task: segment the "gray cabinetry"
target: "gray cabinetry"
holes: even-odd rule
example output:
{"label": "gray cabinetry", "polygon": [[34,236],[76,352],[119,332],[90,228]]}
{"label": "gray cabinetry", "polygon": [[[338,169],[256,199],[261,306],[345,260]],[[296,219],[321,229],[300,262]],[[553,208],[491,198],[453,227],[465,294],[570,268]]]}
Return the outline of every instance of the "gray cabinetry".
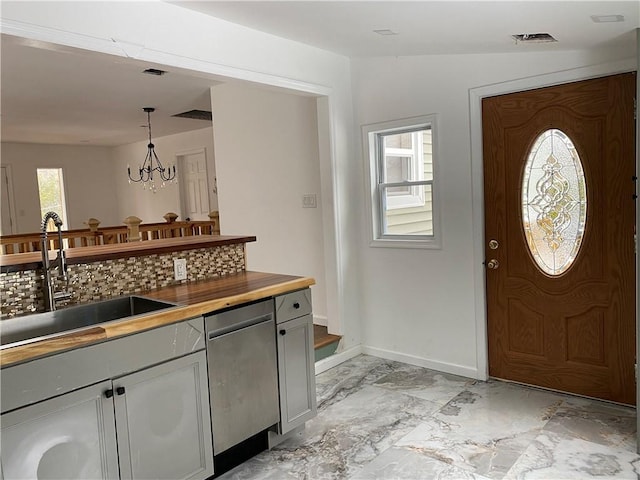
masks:
{"label": "gray cabinetry", "polygon": [[206,354],[202,351],[139,372],[122,377],[113,381],[120,473],[122,479],[164,478],[169,479],[202,479],[213,475],[213,463],[206,368]]}
{"label": "gray cabinetry", "polygon": [[4,414],[1,419],[2,473],[5,479],[33,479],[42,478],[79,479],[118,479],[118,460],[116,446],[116,435],[112,400],[105,397],[103,393],[111,388],[111,382],[107,381]]}
{"label": "gray cabinetry", "polygon": [[204,479],[213,475],[213,459],[203,318],[198,318],[2,369],[3,414],[0,420],[1,459],[0,478],[131,479],[143,478]]}
{"label": "gray cabinetry", "polygon": [[304,423],[315,416],[317,412],[315,381],[313,326],[311,311],[311,299],[310,290],[306,289],[277,297],[275,298],[278,360],[278,373],[280,400],[280,410],[281,420],[278,433],[283,435]]}

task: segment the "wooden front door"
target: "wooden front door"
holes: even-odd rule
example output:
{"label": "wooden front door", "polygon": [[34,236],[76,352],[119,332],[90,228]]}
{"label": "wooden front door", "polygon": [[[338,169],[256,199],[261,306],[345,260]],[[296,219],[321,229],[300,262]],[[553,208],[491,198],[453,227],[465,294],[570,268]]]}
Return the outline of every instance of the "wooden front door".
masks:
{"label": "wooden front door", "polygon": [[489,374],[493,377],[629,404],[635,404],[635,259],[634,255],[635,177],[635,134],[634,111],[635,73],[613,76],[483,99],[483,132],[485,215],[485,252],[489,362]]}

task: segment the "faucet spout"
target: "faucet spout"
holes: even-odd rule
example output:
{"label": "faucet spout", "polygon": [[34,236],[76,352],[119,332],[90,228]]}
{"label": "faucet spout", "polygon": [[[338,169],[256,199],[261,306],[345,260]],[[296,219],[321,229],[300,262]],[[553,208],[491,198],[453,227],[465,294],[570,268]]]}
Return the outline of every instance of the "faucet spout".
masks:
{"label": "faucet spout", "polygon": [[[43,288],[45,300],[45,308],[49,311],[55,310],[55,300],[62,298],[68,298],[68,294],[60,295],[56,294],[51,273],[52,268],[58,268],[58,277],[68,282],[66,258],[63,246],[62,231],[62,221],[57,213],[49,211],[44,215],[41,226],[41,242],[43,273]],[[58,253],[55,261],[51,263],[49,257],[49,247],[47,227],[49,220],[53,220],[57,228],[58,238]]]}

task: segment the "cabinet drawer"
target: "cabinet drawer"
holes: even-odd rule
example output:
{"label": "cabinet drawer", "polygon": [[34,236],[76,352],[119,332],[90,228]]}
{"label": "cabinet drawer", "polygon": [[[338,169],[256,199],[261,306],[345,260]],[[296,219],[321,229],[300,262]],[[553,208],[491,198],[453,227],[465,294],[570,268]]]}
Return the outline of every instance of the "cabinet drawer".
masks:
{"label": "cabinet drawer", "polygon": [[312,313],[312,309],[311,292],[309,288],[297,291],[275,297],[276,323],[280,323]]}

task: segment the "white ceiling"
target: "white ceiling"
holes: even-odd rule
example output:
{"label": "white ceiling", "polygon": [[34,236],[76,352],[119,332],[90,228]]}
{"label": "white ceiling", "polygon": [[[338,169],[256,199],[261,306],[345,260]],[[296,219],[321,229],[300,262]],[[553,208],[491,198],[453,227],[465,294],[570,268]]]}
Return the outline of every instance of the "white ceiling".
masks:
{"label": "white ceiling", "polygon": [[[538,50],[548,51],[589,49],[601,46],[628,46],[635,41],[634,29],[640,25],[640,1],[548,1],[544,0],[528,1],[429,1],[256,1],[180,0],[172,3],[235,23],[351,57],[394,56],[436,54],[495,53]],[[516,44],[510,35],[522,33],[549,33],[559,41],[552,44]],[[593,23],[591,15],[623,15],[626,21],[618,23]],[[379,29],[390,29],[398,35],[382,36],[372,32]]]}
{"label": "white ceiling", "polygon": [[116,146],[148,139],[147,116],[142,107],[155,107],[156,111],[151,114],[152,136],[156,137],[209,127],[212,122],[172,117],[172,115],[195,109],[211,111],[210,86],[219,83],[209,78],[197,77],[177,69],[164,68],[170,72],[162,76],[153,76],[142,73],[143,69],[164,67],[119,57],[35,42],[2,34],[0,48],[1,71],[2,141],[9,142]]}
{"label": "white ceiling", "polygon": [[[545,51],[609,48],[634,49],[635,36],[634,29],[640,26],[640,2],[634,1],[430,1],[215,1],[177,1],[171,3],[272,34],[352,57],[511,52],[540,50]],[[141,74],[145,68],[162,66],[101,54],[50,45],[2,35],[1,42],[1,67],[2,141],[117,146],[146,139],[146,115],[141,109],[146,106],[158,108],[151,118],[154,137],[203,128],[211,124],[200,120],[176,119],[172,115],[193,109],[210,110],[210,86],[216,83],[214,79],[170,68],[166,75],[157,77]],[[547,44],[516,44],[511,37],[512,33],[551,33],[559,42]],[[624,15],[624,21],[617,23],[593,23],[590,15]],[[399,35],[383,36],[373,33],[374,29],[391,29]]]}

